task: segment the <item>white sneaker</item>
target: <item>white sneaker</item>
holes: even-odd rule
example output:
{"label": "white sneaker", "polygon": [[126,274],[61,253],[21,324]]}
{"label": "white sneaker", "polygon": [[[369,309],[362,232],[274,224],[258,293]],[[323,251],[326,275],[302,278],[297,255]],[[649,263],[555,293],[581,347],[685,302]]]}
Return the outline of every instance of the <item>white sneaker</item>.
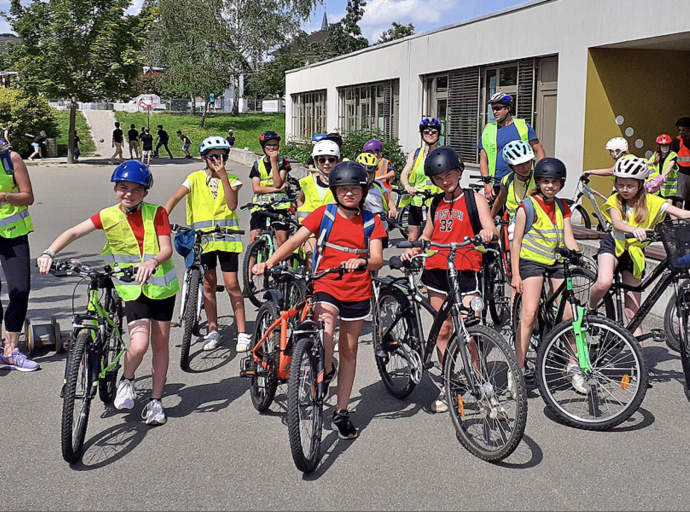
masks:
{"label": "white sneaker", "polygon": [[142,417],[147,425],[162,425],[166,423],[167,419],[161,401],[157,399],[152,399],[146,406],[142,412]]}
{"label": "white sneaker", "polygon": [[581,394],[586,395],[589,391],[589,387],[587,383],[584,375],[582,371],[578,365],[567,364],[566,377],[571,383],[576,391]]}
{"label": "white sneaker", "polygon": [[240,353],[242,352],[246,352],[249,350],[252,340],[252,336],[246,333],[239,333],[237,337],[236,352]]}
{"label": "white sneaker", "polygon": [[447,412],[448,408],[447,399],[444,391],[441,392],[435,401],[432,403],[431,408],[432,412],[437,413]]}
{"label": "white sneaker", "polygon": [[118,410],[131,410],[134,406],[134,402],[136,397],[134,384],[133,380],[129,380],[122,378],[118,386],[116,396],[114,400],[114,407]]}
{"label": "white sneaker", "polygon": [[203,351],[210,351],[216,349],[220,343],[220,334],[216,331],[211,331],[205,338],[206,342],[203,347]]}
{"label": "white sneaker", "polygon": [[[515,399],[517,395],[515,384],[515,380],[512,371],[508,370],[508,377],[507,388],[513,399]],[[524,368],[521,368],[520,370],[524,377]]]}

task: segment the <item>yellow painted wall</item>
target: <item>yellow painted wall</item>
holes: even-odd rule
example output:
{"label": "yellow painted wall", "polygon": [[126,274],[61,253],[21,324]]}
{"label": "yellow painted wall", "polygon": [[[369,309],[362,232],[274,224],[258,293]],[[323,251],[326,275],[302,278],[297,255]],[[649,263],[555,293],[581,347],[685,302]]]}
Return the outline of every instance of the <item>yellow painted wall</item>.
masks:
{"label": "yellow painted wall", "polygon": [[[598,169],[612,166],[614,162],[603,147],[611,137],[621,136],[626,138],[632,154],[643,157],[647,151],[656,149],[655,138],[663,132],[674,137],[678,134],[674,124],[679,117],[690,116],[690,52],[623,49],[589,49],[583,163],[585,169]],[[613,182],[613,178],[594,178],[591,183],[604,194],[610,193]],[[624,116],[624,123],[619,127],[614,119],[620,115]],[[634,146],[637,139],[644,140],[644,146],[638,149]],[[635,133],[628,137],[624,131],[631,126]]]}

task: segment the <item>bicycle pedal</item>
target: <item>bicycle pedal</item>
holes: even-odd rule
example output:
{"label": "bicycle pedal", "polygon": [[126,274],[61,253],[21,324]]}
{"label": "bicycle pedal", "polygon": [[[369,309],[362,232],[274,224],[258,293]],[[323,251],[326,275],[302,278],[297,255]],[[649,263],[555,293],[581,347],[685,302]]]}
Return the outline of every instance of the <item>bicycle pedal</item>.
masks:
{"label": "bicycle pedal", "polygon": [[170,324],[171,328],[180,327],[181,327],[182,323],[180,322],[171,322]]}
{"label": "bicycle pedal", "polygon": [[252,367],[252,357],[246,357],[241,360],[240,365],[240,377],[253,377],[256,373]]}
{"label": "bicycle pedal", "polygon": [[216,288],[216,293],[225,291],[225,286],[223,285],[217,285]]}
{"label": "bicycle pedal", "polygon": [[664,331],[661,329],[653,329],[651,332],[653,336],[653,341],[658,342],[665,342],[666,338]]}

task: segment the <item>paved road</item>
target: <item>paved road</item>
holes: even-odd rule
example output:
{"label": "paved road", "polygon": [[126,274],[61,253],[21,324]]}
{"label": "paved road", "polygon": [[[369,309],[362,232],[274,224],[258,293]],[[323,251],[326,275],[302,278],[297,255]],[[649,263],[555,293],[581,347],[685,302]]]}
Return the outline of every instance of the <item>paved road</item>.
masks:
{"label": "paved road", "polygon": [[[246,381],[238,377],[239,358],[229,341],[236,333],[226,295],[220,301],[224,347],[210,353],[199,352],[199,344],[194,345],[190,373],[183,373],[177,365],[181,333],[173,329],[170,370],[164,403],[170,420],[164,427],[150,428],[141,423],[140,412],[151,385],[148,359],[137,374],[138,404],[132,412],[119,412],[94,401],[82,463],[70,466],[61,459],[59,432],[64,355],[47,352],[38,357],[43,369],[31,374],[0,371],[0,429],[3,433],[1,510],[137,510],[304,509],[365,510],[382,509],[469,510],[585,509],[589,510],[688,509],[687,488],[690,410],[679,383],[682,373],[678,359],[659,344],[650,344],[645,352],[655,373],[642,409],[630,421],[611,432],[593,433],[565,427],[554,421],[535,391],[532,395],[525,439],[516,452],[501,464],[491,465],[474,458],[458,444],[448,414],[433,415],[428,408],[436,392],[427,381],[403,402],[388,396],[376,372],[368,333],[363,336],[352,403],[354,423],[363,430],[355,442],[338,441],[331,429],[324,432],[324,459],[316,474],[305,477],[292,466],[284,417],[286,388],[281,387],[271,413],[260,415],[252,407]],[[30,236],[34,258],[63,230],[115,201],[108,180],[112,167],[30,166],[37,202],[31,209],[37,231]],[[67,329],[74,280],[34,275],[29,316],[35,324],[58,314]],[[198,163],[154,168],[156,183],[149,201],[161,203],[179,186],[186,174],[198,168]],[[63,255],[96,263],[105,237],[97,233],[72,245]],[[182,208],[172,214],[173,222],[185,220]],[[248,177],[248,168],[233,166],[242,179]],[[76,298],[84,305],[82,286]],[[245,188],[241,199],[248,200],[251,194]]]}

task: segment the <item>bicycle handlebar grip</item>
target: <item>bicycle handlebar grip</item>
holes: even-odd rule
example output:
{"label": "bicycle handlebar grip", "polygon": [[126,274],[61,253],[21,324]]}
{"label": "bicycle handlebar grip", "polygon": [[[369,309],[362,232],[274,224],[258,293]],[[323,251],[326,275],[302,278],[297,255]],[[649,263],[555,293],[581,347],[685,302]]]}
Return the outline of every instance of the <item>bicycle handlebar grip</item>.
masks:
{"label": "bicycle handlebar grip", "polygon": [[[654,240],[658,239],[657,234],[655,231],[651,230],[646,230],[646,233],[648,240],[654,239]],[[624,235],[625,239],[632,239],[636,238],[634,234],[632,233],[625,233]]]}
{"label": "bicycle handlebar grip", "polygon": [[406,241],[401,241],[403,242],[399,242],[396,246],[398,248],[406,249],[413,248],[422,248],[423,246],[421,241],[412,241],[414,242]]}

